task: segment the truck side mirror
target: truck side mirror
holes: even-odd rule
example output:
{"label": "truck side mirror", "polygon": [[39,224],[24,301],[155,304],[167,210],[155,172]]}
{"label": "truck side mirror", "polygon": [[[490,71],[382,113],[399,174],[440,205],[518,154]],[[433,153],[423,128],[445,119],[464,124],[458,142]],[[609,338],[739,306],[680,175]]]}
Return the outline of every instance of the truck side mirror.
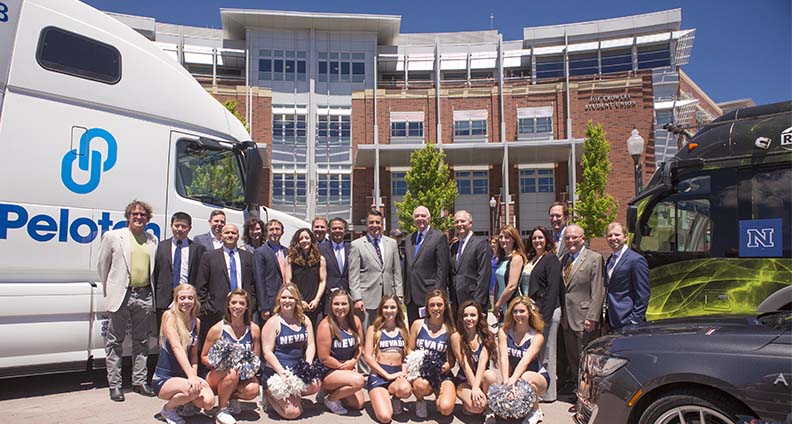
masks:
{"label": "truck side mirror", "polygon": [[627,209],[627,223],[628,231],[633,234],[637,233],[637,222],[638,210],[637,206],[633,205],[629,205]]}
{"label": "truck side mirror", "polygon": [[245,202],[250,216],[258,217],[259,213],[260,198],[260,194],[262,182],[263,160],[260,151],[256,145],[252,143],[254,145],[249,147],[245,150],[246,169],[245,194]]}

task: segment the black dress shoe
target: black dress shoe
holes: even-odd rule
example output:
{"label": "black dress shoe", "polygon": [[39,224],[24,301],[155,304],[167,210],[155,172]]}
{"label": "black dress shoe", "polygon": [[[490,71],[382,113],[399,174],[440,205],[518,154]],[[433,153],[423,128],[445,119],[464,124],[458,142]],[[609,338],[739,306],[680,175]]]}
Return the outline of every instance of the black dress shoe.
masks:
{"label": "black dress shoe", "polygon": [[134,392],[138,393],[144,396],[151,397],[155,397],[156,395],[154,391],[152,389],[148,384],[144,383],[145,384],[137,385],[133,385],[132,387]]}
{"label": "black dress shoe", "polygon": [[577,413],[577,408],[576,404],[573,404],[568,410],[568,412],[573,414]]}
{"label": "black dress shoe", "polygon": [[110,388],[109,390],[110,392],[110,396],[111,400],[117,402],[121,402],[125,401],[125,396],[123,392],[120,388]]}

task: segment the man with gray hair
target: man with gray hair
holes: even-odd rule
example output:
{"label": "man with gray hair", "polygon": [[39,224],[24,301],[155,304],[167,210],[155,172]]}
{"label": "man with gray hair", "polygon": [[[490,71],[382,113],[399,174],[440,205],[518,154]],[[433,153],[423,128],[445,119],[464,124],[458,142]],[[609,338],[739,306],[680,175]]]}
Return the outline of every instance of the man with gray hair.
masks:
{"label": "man with gray hair", "polygon": [[451,299],[455,310],[466,301],[471,300],[482,306],[483,311],[488,310],[487,306],[488,300],[488,290],[491,274],[491,265],[492,253],[486,239],[474,235],[472,230],[473,224],[472,214],[464,210],[459,210],[454,216],[454,223],[457,233],[457,240],[450,246],[450,289]]}
{"label": "man with gray hair", "polygon": [[424,306],[426,295],[433,289],[447,290],[449,262],[449,250],[447,236],[441,231],[431,228],[431,216],[429,210],[424,206],[419,206],[413,211],[414,224],[417,230],[407,237],[405,251],[405,269],[402,274],[404,279],[404,297],[407,308],[408,320],[410,324],[419,318],[419,309]]}

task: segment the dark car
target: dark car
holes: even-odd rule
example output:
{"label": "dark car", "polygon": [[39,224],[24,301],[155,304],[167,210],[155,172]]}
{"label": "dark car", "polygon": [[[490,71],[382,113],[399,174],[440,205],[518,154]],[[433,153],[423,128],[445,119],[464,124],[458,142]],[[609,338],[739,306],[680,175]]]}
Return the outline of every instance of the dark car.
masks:
{"label": "dark car", "polygon": [[587,346],[581,358],[576,422],[580,424],[723,424],[750,423],[752,418],[758,418],[757,422],[792,423],[792,311],[783,311],[751,316],[701,317],[664,320],[625,328],[618,333],[597,339]]}

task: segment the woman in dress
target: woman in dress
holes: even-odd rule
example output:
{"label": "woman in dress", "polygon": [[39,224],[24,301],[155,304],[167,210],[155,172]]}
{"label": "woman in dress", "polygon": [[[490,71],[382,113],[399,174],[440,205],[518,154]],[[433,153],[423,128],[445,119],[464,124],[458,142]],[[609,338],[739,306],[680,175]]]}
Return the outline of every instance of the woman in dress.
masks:
{"label": "woman in dress", "polygon": [[[272,317],[263,325],[261,338],[263,357],[266,363],[262,370],[262,385],[266,388],[267,380],[276,373],[285,378],[287,369],[293,369],[300,359],[304,359],[309,364],[313,363],[315,352],[313,325],[309,318],[303,313],[303,302],[298,288],[293,284],[289,283],[282,286],[276,294],[276,303]],[[301,397],[318,393],[320,386],[320,381],[315,381],[306,386],[305,390],[299,395],[295,395],[285,399],[275,399],[268,387],[264,391],[262,402],[263,410],[271,406],[279,416],[288,419],[296,419],[302,414]]]}
{"label": "woman in dress", "polygon": [[525,417],[523,424],[536,424],[544,418],[539,405],[539,398],[547,389],[550,379],[549,375],[538,359],[545,339],[542,335],[544,324],[534,301],[529,296],[517,296],[509,305],[503,327],[498,331],[499,359],[502,381],[507,384],[514,384],[520,379],[528,381],[534,389],[537,398],[531,412]]}
{"label": "woman in dress", "polygon": [[152,387],[159,398],[167,401],[161,412],[161,416],[169,424],[182,424],[186,421],[177,413],[177,407],[188,404],[208,410],[214,406],[215,399],[214,394],[206,381],[198,376],[197,367],[198,359],[197,344],[200,322],[197,317],[199,306],[195,288],[188,284],[179,284],[174,290],[173,301],[168,310],[164,312],[160,332],[160,343],[161,347],[156,368],[152,380]]}
{"label": "woman in dress", "polygon": [[[469,299],[460,306],[457,321],[457,328],[451,337],[451,346],[460,369],[456,377],[457,384],[456,389],[457,396],[463,404],[463,414],[481,414],[485,411],[487,404],[487,393],[489,386],[496,383],[498,377],[496,371],[487,368],[491,361],[497,363],[497,349],[493,334],[489,331],[485,315],[479,304]],[[494,415],[491,411],[485,415],[485,424],[494,424]]]}
{"label": "woman in dress", "polygon": [[316,340],[319,361],[331,371],[322,379],[322,389],[316,401],[322,401],[329,410],[336,414],[344,415],[348,412],[346,408],[359,410],[363,408],[364,400],[362,389],[365,381],[363,376],[355,370],[362,351],[362,326],[359,318],[353,314],[351,298],[342,288],[334,291],[329,297],[330,309],[328,316],[323,319],[318,326]]}
{"label": "woman in dress", "polygon": [[454,322],[447,295],[443,290],[434,289],[427,294],[425,305],[428,318],[418,319],[413,322],[410,330],[409,351],[420,349],[439,352],[443,359],[443,363],[440,375],[439,387],[433,387],[431,383],[421,376],[412,381],[412,391],[416,398],[416,415],[421,418],[427,418],[428,414],[426,402],[424,397],[434,393],[436,397],[436,410],[446,417],[452,414],[456,398],[456,392],[451,371],[455,364],[454,355],[449,352],[449,339],[454,330]]}
{"label": "woman in dress", "polygon": [[392,421],[392,416],[400,414],[403,410],[401,400],[410,397],[412,388],[407,378],[404,362],[407,352],[408,331],[401,310],[401,304],[398,297],[394,294],[387,294],[382,297],[376,313],[376,317],[367,330],[365,339],[366,343],[364,359],[370,368],[371,372],[368,378],[367,387],[372,408],[378,421],[382,423],[388,423]]}
{"label": "woman in dress", "polygon": [[203,349],[202,356],[202,361],[210,370],[206,378],[209,385],[218,397],[218,406],[219,410],[215,417],[218,424],[232,424],[236,422],[234,415],[241,413],[241,406],[238,400],[253,400],[259,395],[259,382],[254,376],[245,380],[240,380],[240,375],[235,369],[223,370],[212,369],[208,358],[209,352],[216,342],[221,338],[233,344],[240,345],[246,350],[254,352],[255,356],[260,356],[259,326],[251,321],[251,297],[244,289],[235,289],[226,296],[224,318],[209,329]]}
{"label": "woman in dress", "polygon": [[296,285],[301,295],[303,312],[315,325],[320,308],[321,300],[325,289],[326,279],[326,268],[325,259],[319,250],[313,232],[307,228],[301,228],[293,236],[287,255],[287,264],[285,268],[284,282]]}
{"label": "woman in dress", "polygon": [[254,250],[262,245],[264,241],[264,236],[263,231],[265,224],[257,218],[249,218],[245,223],[243,227],[243,235],[242,239],[243,243],[242,250],[246,250],[252,254]]}
{"label": "woman in dress", "polygon": [[496,300],[494,307],[494,315],[502,320],[509,302],[519,289],[519,285],[522,274],[522,269],[527,260],[525,253],[525,247],[519,235],[519,231],[514,227],[510,225],[505,225],[501,230],[499,234],[499,247],[498,251],[499,263],[496,273],[498,284],[497,291],[495,296]]}

